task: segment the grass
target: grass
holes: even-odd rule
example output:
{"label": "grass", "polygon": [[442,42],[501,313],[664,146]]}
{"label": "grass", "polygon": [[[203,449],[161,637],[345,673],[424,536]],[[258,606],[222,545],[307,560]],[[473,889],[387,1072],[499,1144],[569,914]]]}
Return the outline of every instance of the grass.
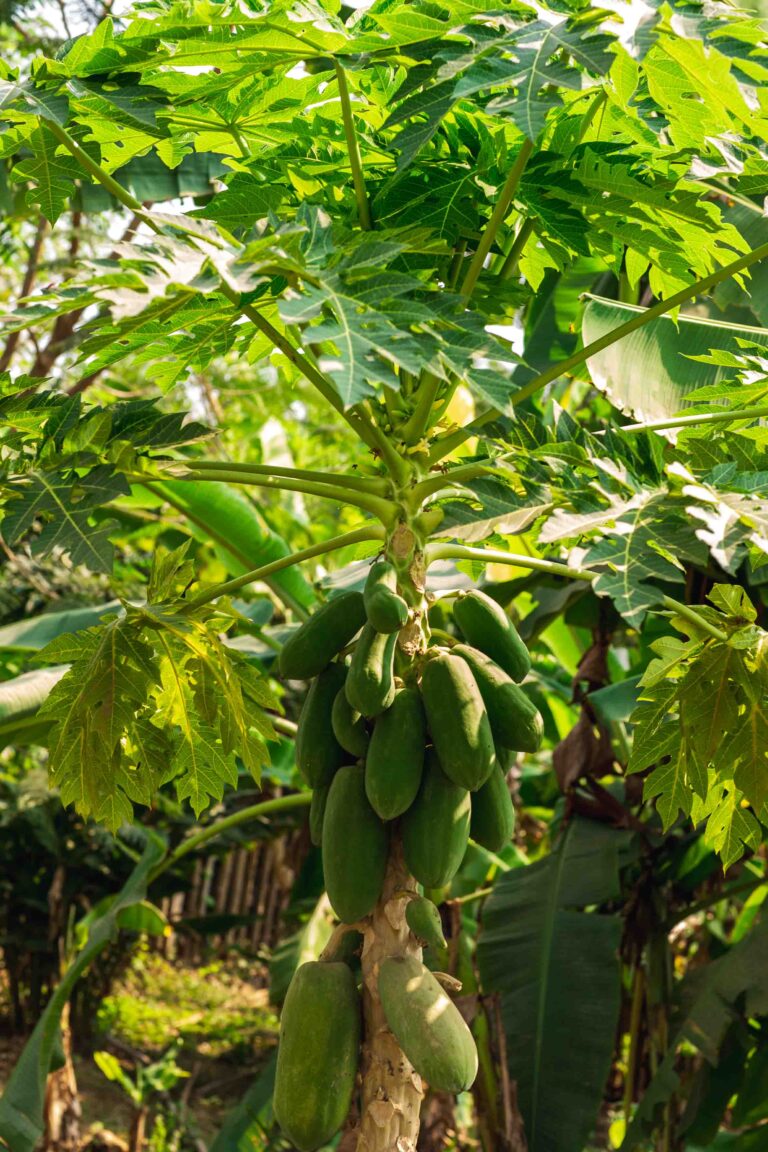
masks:
{"label": "grass", "polygon": [[175,1040],[182,1039],[185,1050],[210,1059],[231,1057],[256,1059],[277,1041],[278,1020],[268,1003],[267,989],[254,987],[252,980],[253,962],[216,963],[203,968],[189,968],[175,965],[162,957],[146,952],[139,952],[131,968],[113,994],[105,999],[100,1009],[97,1023],[98,1031],[112,1035],[130,1046],[152,1054],[162,1051]]}

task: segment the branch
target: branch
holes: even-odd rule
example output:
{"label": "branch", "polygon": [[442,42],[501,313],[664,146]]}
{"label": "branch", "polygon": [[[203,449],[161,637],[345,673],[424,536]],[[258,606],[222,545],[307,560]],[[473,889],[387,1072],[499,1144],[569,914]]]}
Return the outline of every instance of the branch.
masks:
{"label": "branch", "polygon": [[748,407],[738,411],[732,409],[714,412],[693,414],[673,417],[645,423],[638,423],[621,426],[619,431],[626,432],[654,431],[715,423],[724,423],[763,418],[768,417],[768,405]]}
{"label": "branch", "polygon": [[470,264],[461,287],[462,294],[470,297],[496,235],[508,212],[528,160],[533,151],[534,144],[527,137],[523,143],[505,183]]}
{"label": "branch", "polygon": [[[437,560],[447,559],[470,560],[521,567],[591,583],[600,573],[526,555],[514,554],[492,549],[475,548],[447,543],[427,545],[426,552],[427,566]],[[663,595],[659,600],[659,607],[686,619],[718,641],[725,642],[728,638],[727,634],[700,615],[694,608]]]}
{"label": "branch", "polygon": [[326,554],[352,544],[370,541],[383,541],[385,537],[384,528],[376,525],[370,525],[338,536],[245,573],[241,576],[203,591],[186,602],[182,611],[190,612],[211,602],[221,596],[233,593],[250,583],[263,580],[279,571],[312,558]]}
{"label": "branch", "polygon": [[187,854],[194,851],[211,839],[235,827],[270,814],[284,812],[309,805],[311,798],[311,792],[302,792],[274,798],[245,808],[202,829],[185,840],[169,855],[157,865],[150,875],[148,883],[152,883],[161,875],[170,869]]}
{"label": "branch", "polygon": [[[23,299],[30,294],[37,270],[40,254],[48,223],[46,219],[40,216],[33,241],[29,251],[27,264],[18,298]],[[20,330],[10,333],[0,360],[0,373],[7,370],[13,358],[21,335]]]}
{"label": "branch", "polygon": [[[594,355],[703,292],[707,291],[756,263],[768,257],[768,241],[707,276],[693,282],[687,287],[647,309],[640,311],[628,321],[583,347],[564,360],[555,363],[524,385],[509,397],[508,402],[514,408],[560,376],[565,375]],[[478,429],[500,415],[496,409],[490,409],[462,428],[443,434],[435,439],[429,458],[430,464],[434,464],[476,433]]]}
{"label": "branch", "polygon": [[345,70],[338,60],[334,60],[341,105],[343,123],[358,211],[358,218],[361,229],[371,230],[373,225],[362,165],[361,156],[353,118],[350,95]]}
{"label": "branch", "polygon": [[214,472],[205,470],[198,472],[192,466],[183,474],[174,474],[173,478],[182,481],[199,481],[220,482],[295,492],[327,499],[367,511],[389,526],[393,524],[397,509],[394,502],[380,497],[354,492],[330,483],[318,483],[281,477],[250,475],[238,471],[220,470]]}

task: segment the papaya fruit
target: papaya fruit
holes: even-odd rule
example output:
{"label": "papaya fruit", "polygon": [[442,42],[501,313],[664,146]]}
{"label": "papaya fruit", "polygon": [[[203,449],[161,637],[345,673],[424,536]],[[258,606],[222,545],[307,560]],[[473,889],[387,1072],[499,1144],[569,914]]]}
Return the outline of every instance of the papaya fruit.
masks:
{"label": "papaya fruit", "polygon": [[343,749],[357,759],[365,758],[369,743],[369,736],[364,717],[359,713],[353,710],[347,699],[345,689],[341,688],[337,694],[333,704],[331,718],[332,729],[336,739]]}
{"label": "papaya fruit", "polygon": [[441,767],[454,783],[470,790],[478,789],[489,776],[495,764],[495,752],[493,736],[485,704],[469,665],[451,652],[441,654],[427,661],[422,672],[421,689],[429,730]]}
{"label": "papaya fruit", "polygon": [[313,789],[309,812],[309,827],[311,844],[319,848],[322,843],[322,828],[329,789],[330,785],[322,785]]}
{"label": "papaya fruit", "polygon": [[408,619],[408,606],[404,598],[397,593],[397,572],[393,565],[383,560],[373,565],[369,571],[363,594],[367,620],[376,631],[385,634],[396,632],[403,628]]}
{"label": "papaya fruit", "polygon": [[414,956],[390,956],[381,963],[378,984],[383,1011],[389,1027],[406,1056],[418,1074],[435,1090],[456,1093],[469,1089],[476,1078],[478,1067],[477,1049],[470,1030],[456,1007],[432,973]]}
{"label": "papaya fruit", "polygon": [[345,680],[345,670],[342,665],[333,662],[313,680],[306,697],[299,718],[295,742],[296,763],[312,788],[328,784],[345,757],[344,751],[334,735],[331,722],[333,703]]}
{"label": "papaya fruit", "polygon": [[347,964],[340,962],[308,962],[298,968],[291,982],[282,1009],[273,1101],[274,1113],[286,1137],[301,1152],[312,1152],[328,1142],[342,1126],[350,1109],[355,1086],[361,1034],[361,1006],[354,975]]}
{"label": "papaya fruit", "polygon": [[467,642],[492,659],[516,682],[522,681],[530,670],[531,662],[529,653],[512,622],[502,607],[488,595],[476,589],[459,593],[454,605],[454,618]]}
{"label": "papaya fruit", "polygon": [[408,902],[405,912],[406,922],[412,934],[421,942],[436,949],[444,949],[448,946],[443,933],[442,923],[438,909],[434,903],[423,896],[416,896]]}
{"label": "papaya fruit", "polygon": [[416,880],[426,888],[438,888],[450,882],[460,866],[467,847],[470,823],[470,793],[445,775],[433,749],[428,749],[422,781],[417,798],[401,819],[401,827],[403,848],[406,864]]}
{"label": "papaya fruit", "polygon": [[482,788],[472,795],[471,806],[470,837],[493,853],[498,852],[511,840],[515,825],[515,813],[505,776],[501,767],[497,767]]}
{"label": "papaya fruit", "polygon": [[418,689],[406,687],[397,692],[392,705],[376,719],[365,763],[365,780],[367,796],[375,812],[382,820],[391,820],[405,812],[413,802],[418,792],[422,774],[426,747],[426,731],[423,707]]}
{"label": "papaya fruit", "polygon": [[366,624],[355,646],[347,676],[345,689],[348,701],[354,711],[371,718],[380,714],[392,704],[395,695],[394,672],[394,655],[397,638],[397,633],[380,634],[370,624]]}
{"label": "papaya fruit", "polygon": [[540,748],[543,732],[543,721],[537,709],[523,690],[493,659],[469,645],[459,644],[451,649],[452,654],[461,657],[468,665],[474,677],[486,707],[495,742],[505,748],[515,751],[534,752]]}
{"label": "papaya fruit", "polygon": [[323,867],[326,889],[333,910],[342,922],[353,923],[370,913],[377,901],[383,885],[388,853],[388,832],[372,808],[365,794],[365,772],[363,766],[353,765],[339,769],[332,781],[328,796],[323,823],[322,844]]}
{"label": "papaya fruit", "polygon": [[362,594],[353,589],[341,593],[323,605],[288,638],[281,651],[278,662],[280,673],[284,678],[294,680],[311,679],[319,674],[364,625],[366,620],[365,607]]}

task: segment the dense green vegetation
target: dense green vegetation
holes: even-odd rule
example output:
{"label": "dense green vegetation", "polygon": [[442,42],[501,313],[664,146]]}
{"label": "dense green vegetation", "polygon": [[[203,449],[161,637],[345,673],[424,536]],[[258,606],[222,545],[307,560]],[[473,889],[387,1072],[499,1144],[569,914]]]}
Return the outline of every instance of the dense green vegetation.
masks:
{"label": "dense green vegetation", "polygon": [[[77,1146],[75,1062],[87,1057],[130,1103],[132,1148],[355,1148],[360,1152],[456,1147],[562,1152],[601,1148],[759,1152],[766,1140],[768,989],[765,856],[768,791],[768,365],[768,155],[768,43],[762,23],[717,0],[609,12],[579,0],[549,3],[380,0],[354,11],[331,0],[145,0],[124,14],[77,12],[84,34],[27,23],[24,4],[3,10],[10,50],[0,66],[2,238],[0,700],[0,927],[7,1019],[22,1041],[0,1103],[0,1139],[14,1152]],[[170,935],[233,961],[282,1005],[280,1055],[268,1003],[256,998],[240,1024],[212,990],[192,1030],[152,1009],[143,1040],[137,972],[152,972],[146,999],[162,998],[165,976],[142,951]],[[201,1029],[216,1053],[254,1056],[252,1085],[216,1135],[192,1122],[184,1081],[197,1075]],[[267,914],[245,881],[247,847],[270,855],[279,931],[245,937]],[[239,870],[239,902],[210,895],[210,860]],[[187,892],[194,912],[178,916],[170,897]],[[201,978],[178,962],[179,989]]]}

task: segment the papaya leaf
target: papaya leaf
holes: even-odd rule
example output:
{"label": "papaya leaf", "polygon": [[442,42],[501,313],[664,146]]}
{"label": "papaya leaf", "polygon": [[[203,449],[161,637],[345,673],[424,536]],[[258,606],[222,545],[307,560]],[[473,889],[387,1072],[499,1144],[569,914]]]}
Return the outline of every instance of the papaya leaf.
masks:
{"label": "papaya leaf", "polygon": [[682,814],[704,825],[704,839],[719,855],[727,868],[760,842],[759,816],[768,800],[768,645],[765,634],[750,622],[751,611],[744,608],[743,598],[727,586],[716,587],[710,599],[729,614],[715,617],[730,636],[723,642],[695,638],[686,642],[664,640],[650,645],[658,657],[649,664],[641,680],[637,706],[631,718],[635,730],[628,767],[628,772],[651,770],[645,781],[645,797],[655,799],[665,830]]}
{"label": "papaya leaf", "polygon": [[53,688],[37,715],[52,724],[49,742],[49,765],[52,782],[59,788],[63,802],[115,829],[132,818],[134,802],[149,805],[160,785],[173,779],[179,799],[189,799],[197,816],[214,799],[222,798],[225,784],[237,783],[237,756],[258,782],[261,767],[269,763],[266,741],[275,737],[264,707],[279,707],[267,685],[241,653],[222,643],[221,635],[236,619],[230,611],[205,607],[189,614],[175,606],[174,596],[190,579],[186,545],[172,553],[157,552],[149,585],[154,601],[141,606],[126,604],[124,614],[91,628],[61,636],[40,653],[42,659],[71,666]]}

